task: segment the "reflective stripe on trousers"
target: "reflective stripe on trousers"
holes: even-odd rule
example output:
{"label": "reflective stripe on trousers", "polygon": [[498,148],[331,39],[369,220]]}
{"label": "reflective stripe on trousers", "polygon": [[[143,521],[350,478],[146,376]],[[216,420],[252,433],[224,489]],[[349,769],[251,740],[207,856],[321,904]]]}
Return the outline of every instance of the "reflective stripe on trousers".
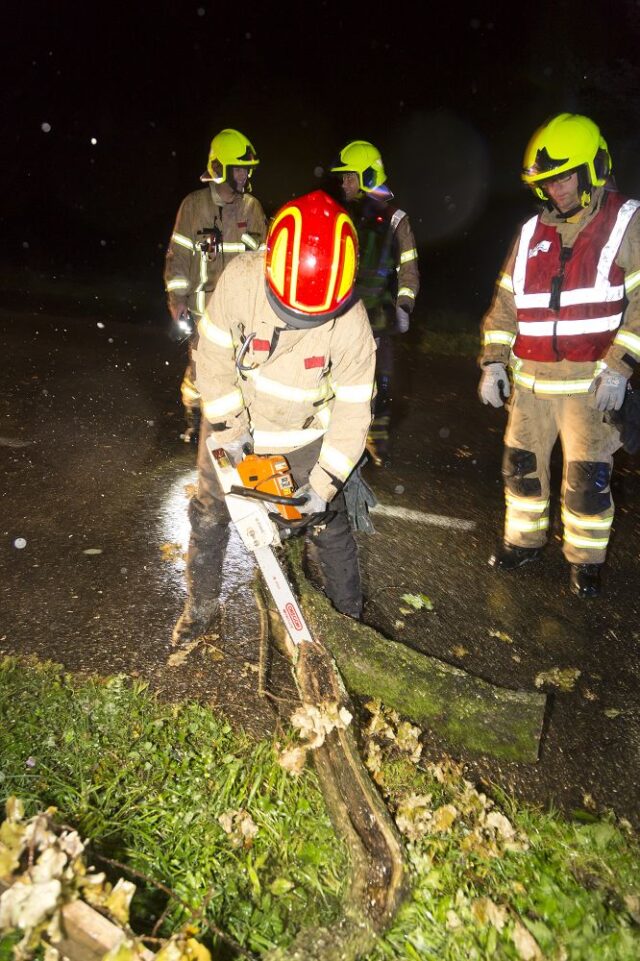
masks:
{"label": "reflective stripe on trousers", "polygon": [[516,388],[509,403],[509,419],[505,436],[505,448],[511,451],[511,470],[504,473],[507,504],[504,535],[506,541],[517,546],[540,547],[546,542],[549,523],[550,472],[551,455],[558,438],[562,441],[564,459],[561,490],[564,524],[563,554],[569,563],[604,563],[614,508],[608,484],[591,493],[601,495],[603,509],[591,513],[571,509],[566,500],[575,501],[576,493],[567,482],[570,465],[591,464],[602,465],[602,471],[612,467],[614,453],[620,446],[620,437],[617,429],[604,422],[602,413],[595,409],[593,394],[572,396],[544,397]]}

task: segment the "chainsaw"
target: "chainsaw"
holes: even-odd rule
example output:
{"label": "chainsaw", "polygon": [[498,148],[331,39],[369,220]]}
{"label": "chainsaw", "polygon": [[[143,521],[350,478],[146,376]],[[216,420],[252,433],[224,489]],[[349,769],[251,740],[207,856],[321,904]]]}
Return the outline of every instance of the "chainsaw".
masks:
{"label": "chainsaw", "polygon": [[[295,486],[286,460],[282,455],[268,456],[249,454],[236,466],[232,464],[225,450],[217,445],[214,437],[208,437],[206,444],[231,518],[245,546],[253,553],[292,642],[296,645],[313,640],[300,608],[274,551],[282,542],[283,538],[297,530],[301,531],[308,526],[308,518],[303,518],[297,508],[305,503],[305,497],[295,497]],[[274,504],[277,512],[270,512],[266,504]]]}

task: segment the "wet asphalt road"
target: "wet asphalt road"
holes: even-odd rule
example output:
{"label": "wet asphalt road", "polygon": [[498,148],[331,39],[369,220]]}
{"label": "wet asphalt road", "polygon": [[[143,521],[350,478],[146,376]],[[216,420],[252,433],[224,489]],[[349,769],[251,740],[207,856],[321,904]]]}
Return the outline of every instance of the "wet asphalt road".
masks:
{"label": "wet asphalt road", "polygon": [[[0,408],[1,500],[0,653],[34,654],[61,662],[68,670],[139,676],[167,698],[195,697],[219,707],[255,733],[275,730],[275,701],[258,696],[259,623],[251,596],[252,565],[234,537],[225,562],[225,619],[221,638],[195,648],[181,663],[171,663],[170,633],[184,599],[182,551],[188,538],[186,507],[189,485],[195,482],[193,450],[178,440],[182,424],[178,390],[185,356],[158,328],[87,318],[60,319],[17,315],[0,312],[0,349],[5,371]],[[430,517],[375,516],[376,535],[359,535],[368,619],[389,635],[503,686],[534,690],[537,676],[554,668],[574,668],[580,673],[571,692],[543,685],[549,696],[547,722],[537,765],[497,763],[487,758],[465,758],[471,778],[490,778],[528,800],[572,809],[611,810],[639,825],[640,729],[639,649],[640,461],[620,454],[614,488],[617,512],[603,598],[585,603],[570,595],[557,518],[543,562],[506,576],[494,572],[486,563],[501,528],[503,504],[499,469],[505,413],[484,408],[476,398],[477,372],[473,360],[413,356],[406,344],[396,391],[397,437],[391,469],[364,468],[381,504]],[[286,665],[274,653],[270,686],[286,704],[293,692]],[[428,594],[435,610],[402,615],[400,596],[406,592]],[[428,750],[435,755],[446,746],[433,741]]]}

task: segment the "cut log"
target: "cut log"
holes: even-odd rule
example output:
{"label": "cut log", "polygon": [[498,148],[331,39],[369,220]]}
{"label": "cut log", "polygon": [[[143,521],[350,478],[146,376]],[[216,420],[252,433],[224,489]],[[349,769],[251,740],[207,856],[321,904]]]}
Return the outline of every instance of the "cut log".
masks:
{"label": "cut log", "polygon": [[[109,920],[85,902],[79,899],[63,905],[61,909],[61,939],[52,940],[52,946],[56,948],[62,957],[72,961],[100,961],[106,953],[123,942],[127,936],[123,929]],[[146,948],[140,948],[141,956],[147,961],[153,961],[154,954]],[[0,880],[0,895],[11,886],[8,882]]]}
{"label": "cut log", "polygon": [[367,698],[379,698],[386,707],[394,709],[405,718],[430,731],[452,753],[489,755],[503,760],[535,763],[538,757],[547,697],[543,693],[509,689],[492,684],[444,662],[388,638],[371,628],[337,613],[325,597],[309,583],[302,570],[301,545],[294,542],[287,547],[288,572],[312,632],[331,651],[349,693]]}

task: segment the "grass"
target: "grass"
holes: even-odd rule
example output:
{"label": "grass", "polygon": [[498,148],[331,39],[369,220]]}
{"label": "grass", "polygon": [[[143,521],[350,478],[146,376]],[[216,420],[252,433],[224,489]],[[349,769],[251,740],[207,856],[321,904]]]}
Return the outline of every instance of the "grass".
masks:
{"label": "grass", "polygon": [[[53,665],[7,658],[0,665],[0,795],[24,798],[28,814],[55,804],[62,819],[93,839],[93,851],[124,862],[170,888],[197,910],[210,895],[206,916],[255,953],[288,942],[302,925],[331,924],[336,919],[348,867],[345,851],[333,834],[312,770],[295,779],[279,768],[272,741],[254,742],[203,706],[161,704],[139,684],[121,678],[80,680]],[[633,961],[640,956],[640,861],[638,844],[629,827],[609,819],[574,822],[518,805],[495,789],[496,805],[463,779],[461,768],[449,760],[420,769],[403,751],[390,723],[368,742],[377,747],[372,771],[406,834],[413,879],[413,894],[368,961],[549,958],[558,961]],[[165,905],[152,886],[142,884],[134,900],[134,928],[148,931]],[[245,845],[223,830],[217,817],[238,809],[248,812],[258,829],[254,839]],[[187,920],[184,907],[174,902],[163,927],[165,936]],[[0,959],[9,955],[0,941]]]}
{"label": "grass", "polygon": [[[168,886],[196,910],[213,889],[207,915],[244,945],[258,952],[286,939],[304,923],[329,922],[337,915],[346,869],[346,853],[335,838],[311,770],[294,780],[278,766],[271,741],[257,743],[233,731],[227,723],[197,704],[163,705],[139,686],[121,678],[74,680],[54,666],[5,660],[0,667],[0,715],[4,719],[0,732],[1,794],[22,797],[28,815],[45,806],[56,805],[62,818],[94,842],[95,849]],[[225,833],[217,818],[234,809],[248,811],[259,830],[251,845],[244,846]],[[178,904],[168,915],[165,933],[187,918]],[[151,886],[133,900],[152,907],[158,900]]]}
{"label": "grass", "polygon": [[423,324],[419,324],[419,340],[417,346],[420,353],[428,355],[451,356],[459,357],[464,356],[475,358],[480,354],[480,318],[464,312],[440,309],[436,309],[429,312]]}

